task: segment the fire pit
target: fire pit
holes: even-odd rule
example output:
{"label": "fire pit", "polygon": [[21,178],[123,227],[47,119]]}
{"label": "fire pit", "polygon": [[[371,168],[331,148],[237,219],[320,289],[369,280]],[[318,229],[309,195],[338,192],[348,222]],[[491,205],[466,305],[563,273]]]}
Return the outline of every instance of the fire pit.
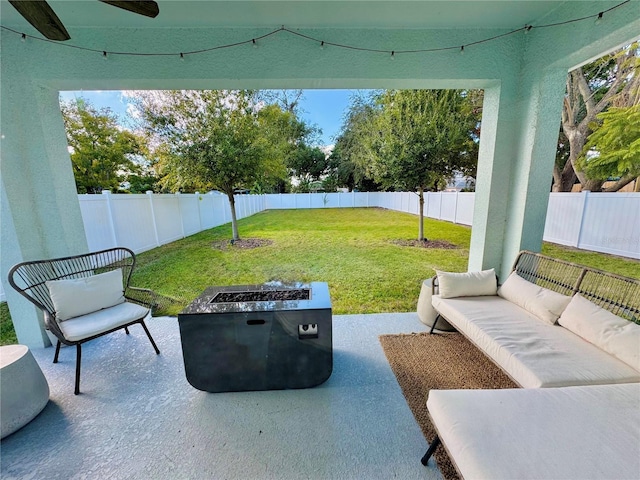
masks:
{"label": "fire pit", "polygon": [[200,390],[212,392],[306,388],[322,384],[332,373],[332,321],[331,304],[327,282],[313,282],[309,284],[296,283],[292,284],[273,283],[267,284],[208,288],[178,315],[186,377],[190,384]]}

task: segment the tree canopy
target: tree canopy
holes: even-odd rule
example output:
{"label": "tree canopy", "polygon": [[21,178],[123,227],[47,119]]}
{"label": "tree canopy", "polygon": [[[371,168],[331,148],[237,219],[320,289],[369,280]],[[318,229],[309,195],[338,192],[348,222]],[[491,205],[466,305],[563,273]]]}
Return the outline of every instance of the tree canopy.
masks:
{"label": "tree canopy", "polygon": [[264,188],[277,182],[286,176],[284,159],[291,155],[304,128],[292,112],[282,110],[278,105],[265,105],[255,90],[209,90],[205,91],[180,91],[140,92],[137,96],[137,104],[141,114],[142,124],[153,138],[163,185],[171,189],[216,189],[226,193],[231,208],[233,240],[240,239],[236,219],[234,194],[239,189]]}
{"label": "tree canopy", "polygon": [[[342,169],[346,178],[369,177],[386,189],[416,191],[420,199],[420,213],[418,239],[424,240],[423,221],[424,190],[439,190],[458,172],[474,175],[477,161],[478,112],[469,92],[453,90],[390,90],[376,93],[369,97],[357,97],[353,99],[350,110],[345,119],[345,127],[337,142],[333,157],[347,163]],[[335,167],[336,174],[341,170]]]}
{"label": "tree canopy", "polygon": [[[579,165],[589,177],[605,179],[611,177],[619,177],[623,179],[632,179],[640,176],[640,104],[625,108],[612,107],[605,112],[600,113],[597,117],[601,124],[593,126],[593,132],[590,136],[584,148],[584,155]],[[591,157],[588,152],[596,152]]]}
{"label": "tree canopy", "polygon": [[129,176],[141,173],[141,167],[135,160],[136,156],[142,155],[146,150],[144,138],[119,127],[117,117],[108,109],[98,110],[85,100],[81,99],[75,102],[62,103],[61,108],[69,146],[72,165],[78,193],[99,193],[103,190],[118,190],[122,181],[127,180]]}

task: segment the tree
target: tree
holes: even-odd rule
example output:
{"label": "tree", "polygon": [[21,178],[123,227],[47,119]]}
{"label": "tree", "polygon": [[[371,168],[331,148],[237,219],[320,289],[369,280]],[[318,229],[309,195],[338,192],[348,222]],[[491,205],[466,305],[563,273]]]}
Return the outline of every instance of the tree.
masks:
{"label": "tree", "polygon": [[419,219],[418,240],[425,240],[423,223],[424,213],[424,192],[429,189],[437,190],[459,171],[471,173],[477,163],[476,147],[472,136],[477,129],[478,121],[467,92],[452,90],[390,90],[378,97],[377,102],[381,108],[370,124],[373,128],[367,137],[368,152],[377,152],[368,159],[370,171],[375,179],[387,188],[393,188],[417,192],[419,199]]}
{"label": "tree", "polygon": [[344,116],[341,132],[337,139],[332,153],[329,159],[329,175],[332,179],[332,183],[339,187],[347,187],[350,191],[357,188],[363,191],[377,191],[381,187],[372,179],[373,175],[369,170],[369,164],[368,160],[378,154],[371,147],[368,137],[375,128],[374,123],[381,107],[376,100],[382,92],[378,91],[365,95],[357,93],[351,97],[349,107]]}
{"label": "tree", "polygon": [[581,167],[581,155],[598,115],[612,105],[620,107],[627,107],[633,104],[629,102],[633,97],[633,92],[637,91],[640,72],[638,68],[637,42],[629,46],[605,56],[589,64],[571,71],[567,78],[567,93],[564,101],[561,126],[569,147],[569,155],[565,162],[556,162],[553,175],[554,182],[552,187],[554,191],[570,191],[577,177],[584,190],[600,191],[606,177],[590,177]]}
{"label": "tree", "polygon": [[[579,164],[581,169],[591,178],[598,178],[619,177],[620,179],[611,189],[616,190],[631,182],[640,175],[640,103],[627,108],[620,108],[612,107],[608,111],[600,113],[597,117],[601,124],[593,127],[594,131],[589,138],[584,148],[584,155]],[[593,156],[588,156],[586,152],[595,152]],[[640,186],[636,182],[636,189]]]}
{"label": "tree", "polygon": [[[277,171],[283,171],[282,160],[277,158],[273,144],[276,134],[261,128],[261,110],[255,91],[247,90],[224,91],[220,90],[202,91],[170,91],[142,93],[137,95],[143,123],[162,143],[158,149],[159,161],[163,184],[175,188],[218,189],[227,195],[231,211],[233,240],[239,240],[234,194],[237,189],[253,187],[256,182],[263,178],[277,176]],[[277,113],[272,109],[265,111],[262,115],[272,117]]]}
{"label": "tree", "polygon": [[121,182],[131,175],[139,173],[141,168],[135,163],[135,156],[145,153],[145,143],[142,137],[119,127],[116,116],[108,109],[97,109],[84,99],[80,99],[75,102],[62,103],[61,108],[69,146],[71,160],[78,193],[99,193],[103,190],[117,190]]}
{"label": "tree", "polygon": [[319,147],[311,147],[302,143],[289,157],[287,164],[293,176],[297,177],[303,184],[308,184],[311,182],[319,180],[327,171],[329,164],[325,154]]}

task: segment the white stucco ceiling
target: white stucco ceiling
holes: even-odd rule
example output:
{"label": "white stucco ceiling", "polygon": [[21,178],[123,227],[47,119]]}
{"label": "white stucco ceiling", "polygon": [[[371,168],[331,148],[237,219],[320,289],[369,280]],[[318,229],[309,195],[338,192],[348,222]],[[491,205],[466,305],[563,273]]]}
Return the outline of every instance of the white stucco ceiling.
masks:
{"label": "white stucco ceiling", "polygon": [[[282,25],[292,28],[446,28],[513,29],[541,21],[563,3],[582,4],[593,4],[596,12],[600,5],[605,8],[615,3],[607,1],[573,2],[538,0],[464,1],[399,0],[395,1],[344,1],[338,0],[304,1],[279,0],[229,1],[158,0],[160,14],[154,19],[143,17],[94,0],[48,0],[50,4],[73,38],[73,27],[173,28],[196,27],[278,27]],[[0,13],[1,23],[29,34],[38,34],[15,10],[6,0],[2,0]]]}

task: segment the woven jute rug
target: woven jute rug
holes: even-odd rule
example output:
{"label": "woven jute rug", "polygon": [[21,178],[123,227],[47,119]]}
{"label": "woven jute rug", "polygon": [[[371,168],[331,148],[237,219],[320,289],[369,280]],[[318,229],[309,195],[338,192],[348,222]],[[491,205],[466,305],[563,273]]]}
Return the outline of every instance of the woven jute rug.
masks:
{"label": "woven jute rug", "polygon": [[[514,382],[463,336],[458,333],[440,334],[414,333],[397,335],[383,335],[379,336],[382,347],[410,408],[428,442],[432,441],[436,433],[428,415],[426,403],[430,389],[486,389],[517,388]],[[450,480],[459,478],[444,448],[440,447],[436,450],[435,457],[438,466],[445,479]]]}

